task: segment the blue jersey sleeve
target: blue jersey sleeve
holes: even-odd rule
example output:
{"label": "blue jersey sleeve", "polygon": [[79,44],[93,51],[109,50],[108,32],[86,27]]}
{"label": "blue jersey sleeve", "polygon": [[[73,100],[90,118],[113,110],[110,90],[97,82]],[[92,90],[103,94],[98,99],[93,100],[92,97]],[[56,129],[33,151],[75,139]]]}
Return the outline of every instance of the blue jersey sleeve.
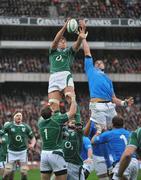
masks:
{"label": "blue jersey sleeve", "polygon": [[97,130],[96,129],[95,125],[93,121],[91,121],[89,133],[89,138],[92,139],[92,138],[96,133]]}
{"label": "blue jersey sleeve", "polygon": [[110,132],[108,131],[106,132],[105,132],[100,135],[95,137],[94,142],[95,144],[99,144],[108,142],[111,136],[110,137]]}
{"label": "blue jersey sleeve", "polygon": [[93,58],[91,56],[87,56],[85,57],[84,66],[85,72],[88,73],[88,71],[89,71],[94,68],[93,62]]}
{"label": "blue jersey sleeve", "polygon": [[89,138],[88,137],[84,137],[83,139],[83,143],[86,150],[88,151],[89,148],[92,148],[91,142]]}

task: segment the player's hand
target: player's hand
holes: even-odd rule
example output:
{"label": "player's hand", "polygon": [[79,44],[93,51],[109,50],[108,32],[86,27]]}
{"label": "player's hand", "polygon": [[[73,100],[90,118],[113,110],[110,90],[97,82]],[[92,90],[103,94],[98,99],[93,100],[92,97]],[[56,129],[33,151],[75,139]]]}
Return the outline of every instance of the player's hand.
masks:
{"label": "player's hand", "polygon": [[92,158],[88,158],[83,162],[87,164],[92,164],[93,163],[93,159]]}
{"label": "player's hand", "polygon": [[[76,33],[79,34],[79,37],[83,39],[86,39],[87,36],[88,35],[88,32],[86,32],[86,24],[85,24],[85,20],[79,20],[79,31]],[[86,33],[85,32],[86,32]]]}
{"label": "player's hand", "polygon": [[86,29],[86,25],[85,20],[79,20],[79,26],[81,29],[81,31],[85,33]]}
{"label": "player's hand", "polygon": [[129,98],[124,100],[124,102],[125,106],[124,104],[125,107],[130,106],[135,103],[134,102],[134,101],[133,97],[131,97]]}
{"label": "player's hand", "polygon": [[128,106],[132,106],[130,105],[134,104],[134,100],[133,97],[131,97],[127,99],[126,100],[128,104]]}
{"label": "player's hand", "polygon": [[71,17],[67,18],[63,26],[63,28],[67,29],[67,25],[69,21],[71,18],[69,18]]}

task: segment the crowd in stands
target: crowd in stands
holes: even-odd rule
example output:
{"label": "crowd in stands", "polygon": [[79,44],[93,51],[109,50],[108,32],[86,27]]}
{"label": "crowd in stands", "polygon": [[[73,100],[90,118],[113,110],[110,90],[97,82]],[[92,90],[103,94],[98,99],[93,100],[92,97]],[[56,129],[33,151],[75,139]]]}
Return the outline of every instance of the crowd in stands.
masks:
{"label": "crowd in stands", "polygon": [[[11,90],[7,88],[1,92],[0,97],[0,123],[4,124],[7,121],[11,121],[13,112],[17,109],[22,109],[23,111],[23,118],[25,122],[29,124],[32,128],[34,132],[35,136],[37,140],[37,144],[32,153],[30,151],[30,156],[29,156],[31,161],[33,160],[38,161],[40,156],[40,150],[41,144],[38,131],[37,125],[37,121],[40,115],[40,110],[44,105],[48,103],[47,94],[47,90],[41,90],[45,88],[37,88],[33,93],[32,89],[26,91],[24,87],[24,90],[19,90],[15,88],[11,88],[14,90]],[[134,104],[131,108],[127,108],[117,107],[117,109],[118,113],[124,117],[125,121],[126,128],[132,130],[136,129],[137,126],[141,125],[141,96],[137,93],[135,97],[134,95],[135,101],[135,106]],[[78,88],[77,89],[77,102],[79,103],[81,111],[82,119],[85,125],[86,122],[89,118],[89,103],[88,90],[85,88],[85,93],[83,92]],[[64,107],[65,105],[64,101],[61,102],[61,107]]]}
{"label": "crowd in stands", "polygon": [[49,1],[43,0],[12,0],[1,0],[0,9],[0,15],[5,16],[19,16],[50,17],[69,17],[69,16],[74,17],[78,17],[99,18],[112,18],[110,17],[119,18],[139,18],[141,14],[141,4],[140,0],[47,0]]}
{"label": "crowd in stands", "polygon": [[[38,28],[32,27],[13,27],[6,26],[8,27],[1,27],[0,36],[0,40],[7,40],[14,41],[12,40],[19,41],[52,41],[54,37],[57,32],[55,31],[60,29],[60,27],[43,27],[45,28],[39,27]],[[140,29],[141,28],[134,28],[134,30],[131,28],[104,28],[104,31],[103,28],[88,28],[89,36],[88,34],[87,40],[90,41],[102,41],[115,42],[141,42]],[[76,40],[77,36],[75,35],[69,34],[65,34],[65,38],[66,37],[68,41],[72,41]]]}
{"label": "crowd in stands", "polygon": [[[48,73],[49,71],[49,63],[47,54],[29,55],[14,54],[12,55],[1,55],[0,58],[0,72],[2,73],[11,72],[32,73]],[[137,57],[117,58],[109,56],[111,57],[109,58],[100,58],[103,60],[106,65],[106,67],[105,72],[112,73],[141,73],[141,58]],[[82,58],[81,59],[76,57],[76,58],[72,66],[72,72],[75,73],[83,73],[84,71],[84,66]]]}

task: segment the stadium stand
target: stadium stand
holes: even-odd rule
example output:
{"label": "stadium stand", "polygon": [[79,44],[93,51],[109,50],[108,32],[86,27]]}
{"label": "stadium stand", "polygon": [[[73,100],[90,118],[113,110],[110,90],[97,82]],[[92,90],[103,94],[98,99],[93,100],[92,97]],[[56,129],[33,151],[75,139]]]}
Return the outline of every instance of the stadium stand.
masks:
{"label": "stadium stand", "polygon": [[60,0],[51,0],[47,1],[43,0],[38,1],[34,0],[18,0],[20,1],[12,0],[6,0],[1,2],[0,9],[0,15],[7,16],[29,16],[38,17],[36,16],[45,17],[58,17],[62,18],[71,16],[72,17],[83,17],[92,18],[90,17],[97,18],[107,18],[111,17],[118,18],[139,18],[141,13],[141,4],[139,0],[137,1],[129,0],[131,1],[123,0],[105,0],[101,1],[95,0],[96,1],[90,0],[84,0],[86,1],[80,0],[66,0],[68,1]]}
{"label": "stadium stand", "polygon": [[[31,72],[38,73],[49,73],[49,62],[47,58],[47,54],[22,54],[17,54],[5,55],[5,54],[0,57],[0,72],[4,73],[7,72],[12,72],[31,73]],[[137,57],[131,57],[121,58],[113,57],[109,55],[109,58],[105,57],[106,58],[101,58],[105,63],[106,64],[106,68],[105,71],[109,73],[141,73],[141,62],[140,64],[141,59]],[[84,73],[83,59],[79,59],[77,57],[72,66],[72,72],[75,73]]]}
{"label": "stadium stand", "polygon": [[[4,27],[1,27],[0,39],[3,40],[16,40],[18,41],[23,40],[30,41],[28,40],[35,41],[52,41],[54,36],[55,36],[56,30],[58,30],[58,26],[56,29],[53,29],[53,27],[36,27],[38,28],[31,27],[27,27],[11,26],[9,28],[2,26]],[[140,29],[136,28],[132,29],[128,28],[123,28],[122,30],[119,28],[111,28],[110,31],[107,27],[103,32],[103,29],[102,29],[98,27],[94,28],[88,28],[89,33],[88,37],[88,41],[104,41],[127,42],[140,42],[141,40],[140,33]],[[75,38],[76,40],[76,36],[74,36],[68,33],[64,35],[68,37],[66,38],[71,41]],[[47,35],[50,34],[50,36]],[[96,37],[95,35],[96,33]]]}

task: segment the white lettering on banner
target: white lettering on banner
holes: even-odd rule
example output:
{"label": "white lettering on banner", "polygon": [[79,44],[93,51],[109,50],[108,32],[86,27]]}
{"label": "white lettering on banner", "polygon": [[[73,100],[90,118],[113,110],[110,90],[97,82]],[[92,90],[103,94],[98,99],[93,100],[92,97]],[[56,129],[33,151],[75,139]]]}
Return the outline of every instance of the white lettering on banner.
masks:
{"label": "white lettering on banner", "polygon": [[61,27],[64,23],[64,20],[58,19],[47,19],[41,18],[37,18],[37,25],[39,25],[44,26],[42,25],[47,26],[56,26],[61,25]]}
{"label": "white lettering on banner", "polygon": [[132,19],[128,19],[128,25],[131,26],[141,26],[141,20],[140,19],[136,20]]}
{"label": "white lettering on banner", "polygon": [[11,25],[15,24],[16,25],[20,25],[20,19],[18,18],[0,18],[0,24],[4,25],[2,24],[7,25]]}
{"label": "white lettering on banner", "polygon": [[112,24],[111,19],[87,19],[88,23],[87,24],[91,26],[91,25],[98,26],[111,26]]}

